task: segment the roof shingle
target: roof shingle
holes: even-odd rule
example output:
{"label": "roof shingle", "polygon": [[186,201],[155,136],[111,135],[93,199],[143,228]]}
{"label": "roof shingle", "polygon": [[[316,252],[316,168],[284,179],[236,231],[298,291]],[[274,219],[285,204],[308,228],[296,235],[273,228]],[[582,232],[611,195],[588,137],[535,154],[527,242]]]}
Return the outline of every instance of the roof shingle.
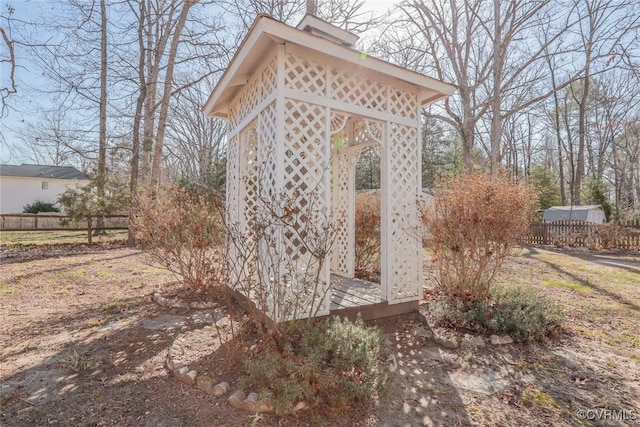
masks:
{"label": "roof shingle", "polygon": [[69,179],[88,180],[89,178],[85,174],[73,167],[65,166],[55,166],[37,165],[24,164],[20,165],[0,165],[0,176],[39,178]]}

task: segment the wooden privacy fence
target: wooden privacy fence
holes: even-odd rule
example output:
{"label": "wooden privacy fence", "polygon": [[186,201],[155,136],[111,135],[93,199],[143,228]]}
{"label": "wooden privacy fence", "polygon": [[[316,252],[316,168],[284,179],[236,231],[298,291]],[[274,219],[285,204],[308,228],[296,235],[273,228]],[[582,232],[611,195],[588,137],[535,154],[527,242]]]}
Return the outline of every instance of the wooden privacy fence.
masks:
{"label": "wooden privacy fence", "polygon": [[583,221],[559,221],[544,223],[531,223],[530,232],[522,241],[526,244],[537,244],[587,248],[592,249],[611,249],[640,250],[640,220],[603,224],[595,224]]}
{"label": "wooden privacy fence", "polygon": [[[54,214],[48,213],[46,214],[0,214],[1,218],[0,231],[56,231],[60,230],[75,231],[87,230],[88,227],[87,220],[75,222],[71,222],[63,226],[62,221],[68,218],[61,214]],[[128,215],[109,215],[105,217],[105,229],[111,230],[128,229]],[[92,227],[95,228],[97,217],[92,217]]]}

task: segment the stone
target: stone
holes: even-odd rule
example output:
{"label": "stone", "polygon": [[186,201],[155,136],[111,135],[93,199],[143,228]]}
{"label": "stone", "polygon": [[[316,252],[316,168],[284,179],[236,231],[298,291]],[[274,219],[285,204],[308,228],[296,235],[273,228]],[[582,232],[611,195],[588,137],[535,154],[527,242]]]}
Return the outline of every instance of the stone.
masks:
{"label": "stone", "polygon": [[426,361],[431,361],[440,362],[444,361],[441,353],[439,349],[436,349],[438,348],[432,350],[428,348],[424,348],[421,352],[421,358]]}
{"label": "stone", "polygon": [[160,315],[156,317],[149,319],[144,319],[142,323],[144,328],[150,330],[159,330],[167,328],[172,328],[179,327],[185,325],[186,320],[186,316],[172,315]]}
{"label": "stone", "polygon": [[213,303],[209,302],[200,301],[198,302],[192,302],[190,305],[191,308],[196,309],[204,309],[211,308],[215,305]]}
{"label": "stone", "polygon": [[450,349],[454,349],[458,348],[458,343],[456,339],[454,338],[449,339],[440,337],[434,337],[433,340],[436,344],[444,348]]}
{"label": "stone", "polygon": [[390,362],[389,365],[389,369],[391,373],[395,373],[398,367],[397,361],[395,356],[393,354],[389,357],[388,361]]}
{"label": "stone", "polygon": [[205,375],[201,375],[197,377],[196,382],[196,386],[201,390],[209,394],[213,394],[215,386],[216,385],[215,380]]}
{"label": "stone", "polygon": [[274,410],[274,406],[271,398],[267,397],[261,399],[257,402],[256,409],[256,411],[261,413],[264,412],[273,412]]}
{"label": "stone", "polygon": [[225,314],[225,311],[219,308],[217,308],[211,311],[212,315],[214,322],[214,323],[219,321],[226,317],[228,317],[229,316]]}
{"label": "stone", "polygon": [[213,395],[217,397],[221,396],[225,394],[229,391],[230,387],[228,383],[226,382],[222,382],[218,384],[213,388]]}
{"label": "stone", "polygon": [[502,345],[509,344],[513,343],[513,339],[508,335],[499,336],[497,335],[491,335],[490,337],[490,341],[492,345]]}
{"label": "stone", "polygon": [[428,339],[431,339],[433,336],[433,332],[422,326],[415,326],[411,331],[411,335],[416,337],[420,337]]}
{"label": "stone", "polygon": [[169,353],[169,357],[174,358],[179,355],[183,353],[184,353],[179,343],[175,342],[174,342],[170,348]]}
{"label": "stone", "polygon": [[228,403],[234,408],[243,410],[244,409],[244,405],[245,395],[242,391],[239,390],[234,393],[228,398]]}
{"label": "stone", "polygon": [[244,409],[245,410],[251,412],[257,412],[258,393],[252,392],[247,397],[243,403]]}
{"label": "stone", "polygon": [[115,331],[119,331],[130,328],[134,325],[137,320],[138,319],[135,317],[125,319],[117,320],[111,322],[97,329],[101,332],[110,331],[108,332]]}
{"label": "stone", "polygon": [[489,368],[477,368],[465,367],[449,374],[449,378],[454,386],[484,395],[491,395],[502,390],[508,386],[508,381],[499,376],[498,373]]}
{"label": "stone", "polygon": [[190,318],[194,323],[199,324],[206,324],[211,325],[215,323],[215,321],[212,314],[212,311],[198,311],[191,315]]}
{"label": "stone", "polygon": [[485,341],[483,337],[475,336],[474,337],[470,337],[467,342],[470,345],[474,347],[484,347],[485,345]]}
{"label": "stone", "polygon": [[301,401],[296,404],[293,409],[293,412],[296,412],[307,409],[308,407],[308,406],[305,402]]}
{"label": "stone", "polygon": [[175,300],[171,302],[170,303],[169,307],[172,308],[189,308],[189,304],[183,301],[179,300]]}
{"label": "stone", "polygon": [[173,372],[177,380],[181,382],[186,384],[191,385],[195,384],[196,376],[197,376],[197,372],[193,370],[190,370],[186,367],[182,367],[179,369]]}
{"label": "stone", "polygon": [[153,300],[158,304],[162,306],[166,306],[168,300],[158,293],[155,293],[153,296]]}

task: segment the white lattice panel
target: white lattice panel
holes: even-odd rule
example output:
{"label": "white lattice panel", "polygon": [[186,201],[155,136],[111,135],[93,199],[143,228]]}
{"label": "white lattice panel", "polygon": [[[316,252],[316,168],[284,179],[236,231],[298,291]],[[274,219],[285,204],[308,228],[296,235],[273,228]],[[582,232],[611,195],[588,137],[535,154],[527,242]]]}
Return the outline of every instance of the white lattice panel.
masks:
{"label": "white lattice panel", "polygon": [[319,63],[304,58],[291,55],[287,55],[285,66],[285,84],[288,88],[305,92],[321,96],[325,94],[325,87],[326,75],[325,66]]}
{"label": "white lattice panel", "polygon": [[243,166],[241,182],[241,205],[244,212],[245,225],[249,226],[253,225],[256,214],[258,198],[258,160],[258,144],[257,121],[253,121],[250,125],[245,128],[240,134],[240,141],[242,142],[241,151],[241,165]]}
{"label": "white lattice panel", "polygon": [[226,171],[227,175],[226,184],[226,196],[227,216],[227,220],[231,222],[238,222],[238,203],[239,199],[238,190],[239,168],[238,145],[238,136],[235,137],[230,139],[229,138],[227,150],[227,162]]}
{"label": "white lattice panel", "polygon": [[264,99],[276,89],[277,79],[277,71],[275,58],[270,61],[261,74],[262,92],[261,98]]}
{"label": "white lattice panel", "polygon": [[275,58],[270,60],[265,68],[259,73],[253,76],[231,103],[229,118],[230,129],[233,129],[258,106],[259,103],[265,99],[271,93],[276,89],[277,78]]}
{"label": "white lattice panel", "polygon": [[262,87],[260,78],[255,77],[248,82],[240,93],[235,99],[231,107],[231,127],[234,128],[258,105],[262,98]]}
{"label": "white lattice panel", "polygon": [[329,96],[334,99],[351,104],[379,111],[386,111],[386,85],[381,82],[361,77],[360,75],[353,73],[335,67],[331,69],[331,83]]}
{"label": "white lattice panel", "polygon": [[[326,201],[327,192],[325,176],[328,172],[326,123],[326,109],[319,105],[288,99],[285,102],[284,121],[284,134],[285,132],[282,178],[282,189],[289,199],[288,213],[293,224],[282,232],[282,251],[287,254],[289,262],[287,269],[292,284],[285,289],[284,299],[281,303],[288,304],[295,301],[296,317],[306,317],[322,303],[318,314],[328,314],[328,299],[323,297],[328,290],[328,277],[319,284],[323,289],[314,290],[309,285],[308,278],[314,277],[319,266],[303,242],[318,231],[328,220]],[[322,297],[312,301],[314,293]]]}
{"label": "white lattice panel", "polygon": [[403,90],[397,88],[389,87],[389,113],[399,116],[415,119],[417,118],[418,102],[416,93]]}
{"label": "white lattice panel", "polygon": [[418,218],[417,211],[417,197],[418,167],[417,132],[416,128],[398,125],[391,125],[389,145],[387,153],[389,176],[388,188],[386,201],[388,208],[388,250],[387,257],[389,301],[418,297],[420,286],[417,266],[421,264],[420,243],[417,237]]}
{"label": "white lattice panel", "polygon": [[[239,136],[238,136],[229,139],[227,150],[227,162],[226,171],[227,175],[226,182],[226,208],[227,222],[232,229],[239,225],[239,158],[238,154]],[[231,276],[231,283],[236,284],[240,274],[236,264],[232,260],[239,255],[233,246],[229,246],[229,264]]]}
{"label": "white lattice panel", "polygon": [[333,65],[329,65],[297,55],[287,54],[285,65],[285,84],[287,88],[329,98],[356,106],[387,113],[400,117],[412,119],[417,119],[418,100],[416,91],[402,89],[375,79],[364,77],[357,72],[350,71]]}
{"label": "white lattice panel", "polygon": [[260,114],[258,120],[258,131],[259,137],[258,156],[261,194],[263,198],[272,198],[276,195],[277,165],[275,154],[276,128],[276,110],[275,103],[270,103]]}
{"label": "white lattice panel", "polygon": [[349,206],[349,188],[348,159],[347,155],[335,153],[332,159],[331,189],[332,193],[332,219],[336,228],[336,237],[332,248],[331,265],[332,272],[345,276],[349,275],[349,245],[351,244],[349,236],[348,210]]}

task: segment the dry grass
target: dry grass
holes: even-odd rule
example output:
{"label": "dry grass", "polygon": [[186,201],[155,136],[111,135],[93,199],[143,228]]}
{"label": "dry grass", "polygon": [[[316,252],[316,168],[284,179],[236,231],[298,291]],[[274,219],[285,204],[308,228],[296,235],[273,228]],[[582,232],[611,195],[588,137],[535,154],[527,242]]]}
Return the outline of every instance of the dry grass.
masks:
{"label": "dry grass", "polygon": [[[87,242],[87,233],[84,231],[16,231],[10,232],[2,231],[0,234],[0,247],[4,246],[8,251],[18,245],[39,245],[69,243],[77,243],[82,244]],[[127,230],[115,230],[107,232],[107,235],[94,237],[94,243],[104,243],[125,240],[127,237]]]}

